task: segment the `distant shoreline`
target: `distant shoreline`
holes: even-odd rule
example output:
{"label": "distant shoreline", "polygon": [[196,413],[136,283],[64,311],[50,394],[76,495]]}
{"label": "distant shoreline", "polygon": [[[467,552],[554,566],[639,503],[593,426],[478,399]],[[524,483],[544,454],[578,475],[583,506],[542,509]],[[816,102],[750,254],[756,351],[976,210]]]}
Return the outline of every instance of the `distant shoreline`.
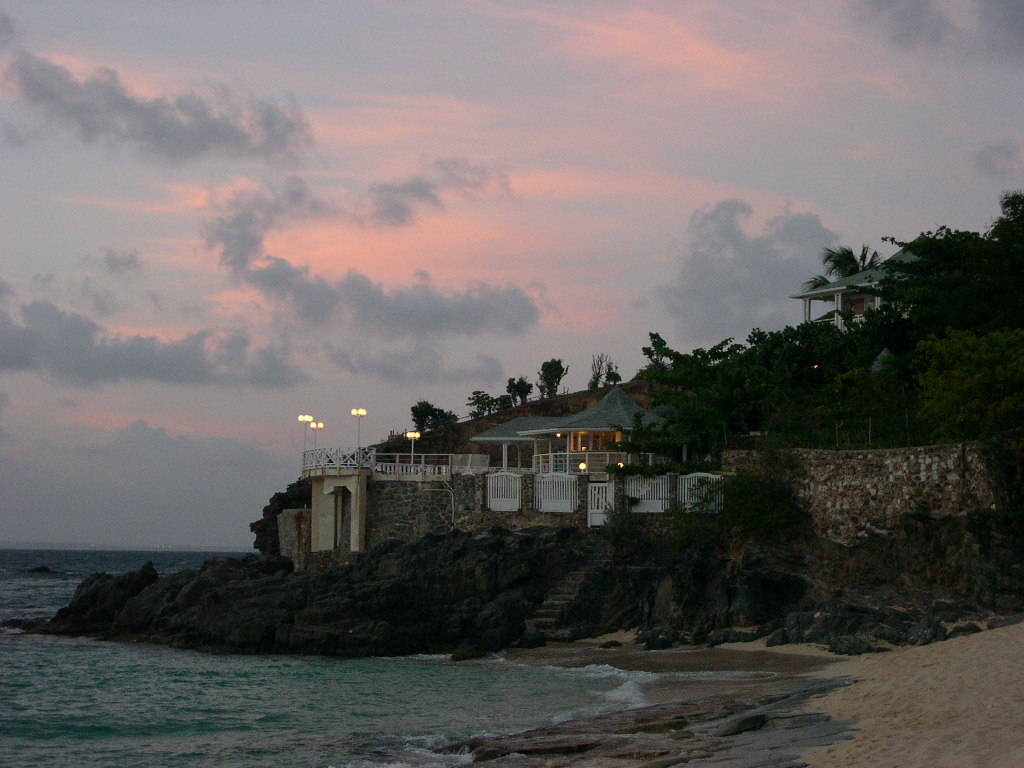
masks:
{"label": "distant shoreline", "polygon": [[222,553],[249,553],[258,554],[253,546],[187,546],[183,545],[173,546],[147,545],[101,545],[22,541],[0,541],[0,550],[76,551],[97,552],[185,552],[192,553],[199,552]]}

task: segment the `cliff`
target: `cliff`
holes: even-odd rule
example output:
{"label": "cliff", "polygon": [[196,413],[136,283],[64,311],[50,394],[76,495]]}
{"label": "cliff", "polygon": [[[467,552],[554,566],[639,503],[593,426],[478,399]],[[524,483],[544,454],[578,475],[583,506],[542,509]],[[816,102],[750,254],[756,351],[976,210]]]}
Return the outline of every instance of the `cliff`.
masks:
{"label": "cliff", "polygon": [[637,641],[653,649],[681,643],[718,643],[767,636],[770,644],[815,641],[844,654],[883,650],[897,645],[926,643],[996,625],[1024,609],[1024,558],[1019,540],[1006,535],[990,514],[942,518],[907,515],[886,536],[873,536],[850,548],[807,533],[788,537],[726,535],[654,558],[610,560],[593,556],[604,540],[598,534],[571,529],[490,530],[427,536],[411,543],[384,542],[351,565],[332,564],[321,572],[294,572],[289,560],[273,556],[210,560],[202,569],[158,578],[151,567],[118,578],[96,574],[83,581],[70,605],[30,631],[136,639],[218,651],[308,653],[349,656],[492,650],[511,645],[544,642],[528,628],[530,618],[571,580],[575,588],[560,601],[554,638],[565,639],[624,629],[642,630]]}

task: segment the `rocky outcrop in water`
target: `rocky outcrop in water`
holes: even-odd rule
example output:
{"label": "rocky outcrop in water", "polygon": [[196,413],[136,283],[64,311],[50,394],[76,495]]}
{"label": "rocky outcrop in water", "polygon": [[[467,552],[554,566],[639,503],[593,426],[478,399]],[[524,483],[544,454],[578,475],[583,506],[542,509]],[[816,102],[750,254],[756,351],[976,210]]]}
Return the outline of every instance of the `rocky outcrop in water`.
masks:
{"label": "rocky outcrop in water", "polygon": [[125,576],[94,575],[83,581],[70,605],[32,631],[65,634],[96,634],[109,638],[148,640],[183,647],[225,651],[304,653],[351,656],[444,652],[459,648],[489,651],[514,643],[524,631],[524,620],[557,578],[585,556],[584,537],[573,529],[547,529],[524,533],[496,529],[469,534],[460,532],[426,537],[412,543],[386,542],[350,565],[333,564],[321,573],[295,573],[289,559],[274,557],[215,558],[198,571],[186,571],[158,579],[151,565]]}
{"label": "rocky outcrop in water", "polygon": [[637,641],[651,650],[681,644],[716,644],[767,637],[770,645],[799,642],[820,643],[840,653],[863,653],[908,644],[923,644],[982,629],[1024,610],[1024,556],[1017,540],[1004,536],[989,516],[956,518],[906,518],[893,534],[845,547],[809,534],[783,539],[730,537],[698,544],[657,560],[607,562],[593,556],[596,533],[567,529],[500,530],[432,535],[410,543],[386,542],[349,565],[334,564],[321,572],[294,573],[290,559],[270,556],[211,560],[201,569],[158,578],[151,566],[121,577],[94,574],[80,585],[71,604],[34,631],[150,640],[182,647],[245,652],[283,652],[355,656],[457,651],[464,657],[514,644],[539,645],[545,637],[529,627],[541,604],[584,566],[577,594],[560,609],[557,632],[547,630],[549,638],[570,639],[623,629],[639,629]]}

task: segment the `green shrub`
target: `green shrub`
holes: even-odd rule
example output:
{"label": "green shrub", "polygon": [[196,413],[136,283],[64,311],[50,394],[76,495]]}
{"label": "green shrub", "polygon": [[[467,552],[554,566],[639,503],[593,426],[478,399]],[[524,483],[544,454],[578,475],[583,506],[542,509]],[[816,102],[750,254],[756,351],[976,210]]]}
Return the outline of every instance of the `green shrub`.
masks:
{"label": "green shrub", "polygon": [[804,521],[805,517],[790,486],[775,477],[746,472],[725,478],[723,482],[723,496],[721,522],[726,527],[739,528],[750,534],[763,534],[781,531],[793,531]]}

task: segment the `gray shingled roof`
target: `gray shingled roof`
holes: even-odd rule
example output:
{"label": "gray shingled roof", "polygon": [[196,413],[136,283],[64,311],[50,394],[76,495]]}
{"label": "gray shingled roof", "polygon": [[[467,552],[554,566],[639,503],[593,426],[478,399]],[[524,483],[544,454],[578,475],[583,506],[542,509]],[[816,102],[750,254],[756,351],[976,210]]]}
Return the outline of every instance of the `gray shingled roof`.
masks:
{"label": "gray shingled roof", "polygon": [[524,430],[543,429],[562,421],[565,417],[531,417],[524,416],[514,418],[509,421],[479,433],[470,439],[472,442],[485,443],[527,443],[532,442],[532,438],[521,436],[520,432]]}
{"label": "gray shingled roof", "polygon": [[661,421],[661,417],[645,410],[619,387],[615,387],[592,407],[577,414],[558,419],[549,425],[519,430],[520,434],[536,435],[558,431],[566,432],[573,431],[612,431],[618,428],[631,429],[635,423],[638,413],[642,424],[647,425]]}

